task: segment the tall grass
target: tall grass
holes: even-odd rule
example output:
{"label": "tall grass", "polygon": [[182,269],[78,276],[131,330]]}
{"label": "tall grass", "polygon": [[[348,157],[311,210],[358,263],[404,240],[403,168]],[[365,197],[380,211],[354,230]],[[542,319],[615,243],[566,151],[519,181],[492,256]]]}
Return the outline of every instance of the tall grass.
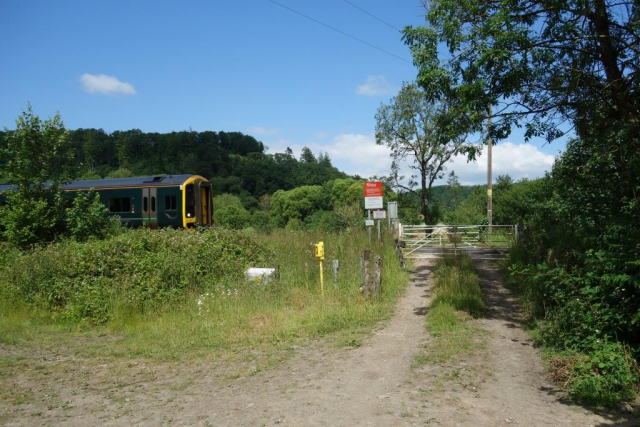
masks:
{"label": "tall grass", "polygon": [[[202,355],[218,355],[225,351],[251,347],[284,348],[294,343],[333,334],[336,340],[352,346],[378,322],[387,318],[392,314],[395,301],[406,285],[408,275],[399,267],[390,237],[385,235],[383,244],[373,243],[373,254],[383,257],[383,284],[381,297],[368,299],[360,294],[360,255],[369,245],[366,232],[358,229],[341,233],[293,232],[281,230],[268,235],[248,233],[238,234],[238,240],[249,246],[246,250],[251,252],[256,247],[269,249],[265,257],[254,257],[245,267],[279,267],[281,279],[266,283],[246,281],[236,272],[208,280],[206,271],[201,273],[200,282],[194,285],[189,274],[190,286],[179,286],[182,295],[157,306],[150,304],[143,310],[130,304],[125,295],[117,295],[110,300],[110,314],[104,324],[95,325],[72,318],[62,318],[40,306],[24,302],[0,314],[0,341],[15,343],[29,341],[41,335],[71,336],[66,331],[76,328],[85,333],[106,334],[114,338],[106,346],[100,343],[80,349],[85,354],[104,352],[116,356],[141,356],[162,359],[179,359]],[[325,288],[322,298],[319,280],[319,262],[315,259],[312,243],[324,240],[326,259],[324,268]],[[338,281],[334,283],[331,265],[334,258],[340,262]],[[157,267],[158,275],[167,267]],[[100,256],[108,256],[111,252],[103,251]],[[234,265],[234,259],[228,259],[227,264]],[[224,256],[233,256],[225,250]],[[178,282],[181,276],[173,275]]]}
{"label": "tall grass", "polygon": [[426,326],[433,339],[426,349],[426,353],[419,355],[416,360],[416,364],[432,363],[443,364],[462,355],[472,352],[484,346],[483,338],[487,333],[483,330],[473,326],[468,322],[474,317],[479,317],[484,313],[485,307],[479,282],[472,260],[467,256],[462,254],[457,256],[447,256],[438,262],[435,269],[435,283],[431,305],[426,317]]}
{"label": "tall grass", "polygon": [[456,310],[465,311],[474,317],[478,317],[482,315],[485,309],[482,293],[479,283],[479,279],[476,273],[473,262],[467,255],[460,255],[456,256],[447,256],[440,260],[436,268],[435,273],[436,281],[432,306],[434,308],[442,304],[449,305]]}

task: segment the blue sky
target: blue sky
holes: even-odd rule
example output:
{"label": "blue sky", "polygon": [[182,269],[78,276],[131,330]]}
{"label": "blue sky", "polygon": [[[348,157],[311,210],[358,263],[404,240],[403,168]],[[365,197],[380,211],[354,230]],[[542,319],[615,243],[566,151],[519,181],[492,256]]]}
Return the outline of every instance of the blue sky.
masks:
{"label": "blue sky", "polygon": [[[335,165],[346,172],[367,175],[388,173],[390,161],[386,148],[374,145],[375,110],[395,94],[403,82],[414,80],[417,72],[399,32],[350,5],[350,2],[397,28],[424,23],[424,10],[419,0],[323,0],[277,0],[284,5],[409,61],[405,62],[322,26],[267,0],[169,1],[0,1],[0,127],[13,128],[22,109],[30,102],[38,116],[51,116],[58,110],[68,128],[93,127],[110,131],[137,128],[150,132],[222,130],[247,132],[265,143],[272,152],[282,151],[288,146],[298,152],[304,146],[328,153]],[[503,152],[494,174],[509,173],[516,178],[541,176],[562,144],[543,145],[541,140],[525,146],[520,135],[514,135],[494,156]],[[463,183],[483,182],[483,164],[471,165],[458,161],[453,166]]]}

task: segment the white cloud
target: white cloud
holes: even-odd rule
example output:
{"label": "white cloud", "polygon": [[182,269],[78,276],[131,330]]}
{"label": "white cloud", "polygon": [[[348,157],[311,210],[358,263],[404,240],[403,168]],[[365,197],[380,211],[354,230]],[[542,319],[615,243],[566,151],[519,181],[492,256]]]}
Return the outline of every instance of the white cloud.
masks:
{"label": "white cloud", "polygon": [[316,156],[321,152],[328,154],[334,166],[347,174],[360,176],[366,178],[376,175],[388,175],[390,171],[391,160],[390,151],[386,146],[377,145],[373,134],[360,134],[346,133],[335,136],[330,142],[324,143],[317,142],[295,143],[285,140],[274,141],[269,143],[269,152],[273,153],[284,152],[287,146],[291,148],[298,159],[303,147],[309,147]]}
{"label": "white cloud", "polygon": [[366,178],[375,175],[388,175],[390,171],[391,160],[390,155],[390,150],[385,146],[376,144],[374,135],[356,134],[338,134],[330,144],[326,144],[323,151],[327,153],[337,167],[348,174],[356,174]]}
{"label": "white cloud", "polygon": [[91,94],[99,94],[112,95],[116,94],[131,95],[136,95],[136,90],[131,84],[121,81],[115,77],[102,74],[94,75],[85,73],[79,79],[85,91]]}
{"label": "white cloud", "polygon": [[[494,146],[492,154],[492,171],[493,181],[499,175],[509,175],[516,181],[523,178],[533,179],[544,176],[545,171],[550,171],[555,160],[555,156],[543,153],[535,146],[528,144],[515,144],[511,142],[504,142]],[[456,156],[447,166],[447,174],[453,170],[459,178],[461,183],[465,185],[486,183],[487,166],[486,159],[486,146],[475,162],[467,162],[466,156]],[[436,184],[446,184],[446,178]]]}
{"label": "white cloud", "polygon": [[325,132],[321,131],[316,133],[312,136],[316,139],[325,139],[329,137],[331,135],[327,132]]}
{"label": "white cloud", "polygon": [[[366,178],[374,176],[389,175],[391,163],[390,150],[385,146],[377,145],[373,134],[342,133],[337,135],[327,143],[316,142],[296,143],[291,141],[280,139],[269,144],[271,153],[284,152],[287,146],[293,150],[295,156],[299,158],[302,148],[306,146],[310,148],[317,157],[320,151],[328,154],[334,166],[347,174],[360,176]],[[515,144],[511,142],[504,142],[493,147],[493,165],[492,169],[494,181],[498,175],[509,175],[516,181],[523,178],[533,179],[544,176],[545,171],[551,171],[555,156],[544,153],[534,146],[529,144]],[[467,162],[466,156],[457,156],[447,164],[444,179],[437,181],[435,185],[446,184],[447,176],[453,169],[463,185],[473,185],[486,183],[486,156],[484,152],[473,162]],[[401,163],[401,175],[405,175],[407,181],[411,174],[416,174],[415,170],[409,168],[409,162],[405,161]]]}
{"label": "white cloud", "polygon": [[396,91],[388,81],[384,75],[380,75],[376,76],[370,75],[364,84],[358,86],[356,92],[358,95],[371,96],[393,95]]}
{"label": "white cloud", "polygon": [[246,132],[254,136],[267,136],[274,135],[280,133],[280,130],[276,128],[267,128],[259,126],[254,126],[256,127],[250,127],[246,129]]}

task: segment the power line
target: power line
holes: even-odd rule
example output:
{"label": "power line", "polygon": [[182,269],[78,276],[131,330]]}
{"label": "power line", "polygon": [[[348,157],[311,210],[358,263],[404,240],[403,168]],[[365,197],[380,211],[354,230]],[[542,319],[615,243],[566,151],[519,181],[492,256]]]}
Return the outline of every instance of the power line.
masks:
{"label": "power line", "polygon": [[346,3],[366,14],[383,23],[388,26],[397,31],[402,31],[391,24],[374,15],[354,4],[347,0],[342,0]]}
{"label": "power line", "polygon": [[305,14],[293,9],[274,0],[268,0],[271,2],[294,13],[295,13],[323,26],[339,33],[350,38],[380,51],[396,58],[407,63],[412,64],[412,62],[381,48],[345,32],[322,22]]}

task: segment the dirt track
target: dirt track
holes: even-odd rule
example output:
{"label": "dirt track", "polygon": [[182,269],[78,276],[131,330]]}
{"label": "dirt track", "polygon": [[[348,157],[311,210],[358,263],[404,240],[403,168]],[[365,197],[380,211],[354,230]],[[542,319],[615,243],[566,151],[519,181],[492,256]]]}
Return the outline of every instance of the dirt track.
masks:
{"label": "dirt track", "polygon": [[[489,260],[477,260],[490,313],[474,323],[488,332],[485,350],[446,366],[428,366],[412,369],[414,358],[429,342],[424,323],[429,300],[433,259],[416,265],[412,281],[405,295],[399,300],[396,315],[355,349],[334,349],[320,342],[301,349],[276,368],[233,379],[225,374],[229,367],[222,364],[161,364],[149,365],[123,362],[118,365],[83,365],[82,361],[68,360],[63,375],[53,376],[41,375],[30,367],[9,378],[0,374],[0,387],[27,387],[35,398],[24,404],[10,405],[0,398],[0,425],[138,425],[289,426],[402,426],[409,425],[476,426],[516,425],[539,426],[640,425],[638,421],[598,414],[566,403],[557,389],[547,382],[539,355],[520,325],[520,314],[516,301],[500,284],[498,274]],[[0,346],[0,356],[15,350]]]}

